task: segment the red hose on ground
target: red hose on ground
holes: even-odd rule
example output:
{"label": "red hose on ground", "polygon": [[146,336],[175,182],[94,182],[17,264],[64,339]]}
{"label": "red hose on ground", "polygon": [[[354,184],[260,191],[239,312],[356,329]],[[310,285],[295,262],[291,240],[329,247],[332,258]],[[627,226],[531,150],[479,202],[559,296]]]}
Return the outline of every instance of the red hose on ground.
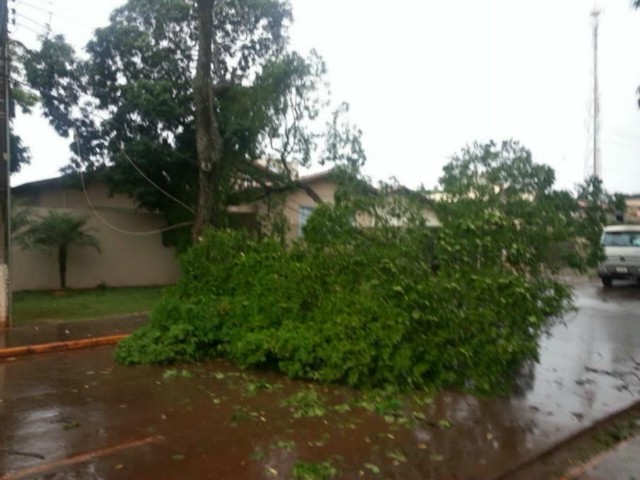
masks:
{"label": "red hose on ground", "polygon": [[121,340],[129,336],[128,334],[116,335],[74,340],[48,343],[42,344],[4,348],[0,348],[0,359],[17,357],[41,353],[47,353],[97,347],[117,344]]}

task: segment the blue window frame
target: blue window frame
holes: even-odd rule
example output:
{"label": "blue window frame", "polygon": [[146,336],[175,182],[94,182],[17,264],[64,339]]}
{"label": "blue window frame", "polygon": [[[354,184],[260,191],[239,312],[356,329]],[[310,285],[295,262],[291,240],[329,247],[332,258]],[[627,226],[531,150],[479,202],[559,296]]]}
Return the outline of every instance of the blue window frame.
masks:
{"label": "blue window frame", "polygon": [[313,211],[314,207],[310,206],[306,206],[300,205],[298,211],[299,215],[298,224],[298,237],[303,237],[303,228]]}

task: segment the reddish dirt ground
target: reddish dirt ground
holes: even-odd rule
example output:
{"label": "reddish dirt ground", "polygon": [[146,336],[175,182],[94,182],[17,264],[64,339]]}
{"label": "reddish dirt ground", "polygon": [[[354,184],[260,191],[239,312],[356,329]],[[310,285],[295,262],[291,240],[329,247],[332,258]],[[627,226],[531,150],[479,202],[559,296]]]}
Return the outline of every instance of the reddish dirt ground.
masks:
{"label": "reddish dirt ground", "polygon": [[337,473],[334,478],[413,479],[490,479],[531,458],[598,420],[635,403],[640,397],[636,360],[640,359],[640,288],[629,285],[607,291],[586,281],[576,287],[577,312],[568,316],[542,341],[540,362],[523,373],[521,391],[508,398],[483,399],[449,392],[407,399],[403,410],[392,415],[377,412],[389,402],[368,398],[346,388],[320,386],[288,380],[276,374],[242,372],[224,361],[176,368],[116,366],[111,348],[42,355],[0,363],[0,479],[196,479],[290,479],[296,462],[329,462]]}

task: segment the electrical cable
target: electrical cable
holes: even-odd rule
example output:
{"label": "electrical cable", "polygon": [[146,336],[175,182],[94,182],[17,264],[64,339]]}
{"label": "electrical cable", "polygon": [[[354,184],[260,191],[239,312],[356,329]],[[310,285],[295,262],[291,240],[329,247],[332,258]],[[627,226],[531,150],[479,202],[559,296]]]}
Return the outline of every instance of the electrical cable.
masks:
{"label": "electrical cable", "polygon": [[[83,171],[80,168],[79,172],[84,193],[87,203],[94,214],[103,223],[114,230],[124,234],[135,235],[150,235],[164,232],[165,231],[193,224],[193,222],[185,222],[161,229],[148,232],[133,232],[124,230],[111,224],[98,213],[91,202],[85,186]],[[126,152],[119,142],[115,142],[117,146],[125,158],[136,170],[141,176],[162,193],[194,214],[197,214],[193,209],[160,187],[154,182],[140,169]],[[74,127],[74,133],[76,140],[76,152],[82,164],[82,157],[80,149],[78,132],[76,127]],[[94,110],[91,114],[105,122],[115,125],[115,122],[98,114]],[[11,78],[11,80],[19,84],[37,91],[34,87],[25,82]],[[283,207],[299,215],[299,210],[284,203]],[[52,98],[68,105],[67,101],[51,94],[45,94]],[[298,222],[293,226],[298,226]]]}
{"label": "electrical cable", "polygon": [[52,9],[47,9],[43,7],[31,4],[22,0],[14,0],[16,6],[22,6],[38,11],[47,15],[51,18],[55,18],[61,21],[74,24],[76,26],[80,25],[81,26],[89,28],[89,26],[85,24],[87,18],[74,17],[54,12]]}
{"label": "electrical cable", "polygon": [[33,33],[39,38],[43,36],[43,33],[37,31],[31,27],[20,22],[16,22],[16,26],[26,29]]}
{"label": "electrical cable", "polygon": [[[196,214],[195,210],[168,192],[158,185],[144,173],[127,153],[119,142],[115,142],[118,148],[124,157],[142,177],[146,180],[155,188],[163,194],[195,215]],[[94,111],[91,114],[112,125],[116,123],[99,115]],[[14,79],[10,79],[20,84],[33,89],[33,87],[26,83]],[[67,104],[69,103],[53,95],[49,95],[58,101],[62,101]],[[74,126],[74,132],[75,130],[77,135],[77,130]]]}
{"label": "electrical cable", "polygon": [[196,211],[192,208],[163,189],[154,182],[137,166],[126,152],[120,143],[116,141],[116,143],[122,154],[125,158],[144,179],[146,179],[149,183],[166,196],[185,208],[195,215]]}
{"label": "electrical cable", "polygon": [[[52,0],[28,0],[30,1],[34,1],[37,3],[50,5],[49,6],[53,5],[52,4]],[[12,0],[14,3],[18,0]],[[75,1],[77,0],[73,0],[71,1]],[[61,0],[56,0],[59,1]]]}
{"label": "electrical cable", "polygon": [[27,2],[22,1],[24,0],[20,0],[17,2],[15,2],[19,5],[23,5],[29,8],[30,8],[46,13],[50,15],[54,15],[54,12],[51,11],[38,6],[35,6]]}
{"label": "electrical cable", "polygon": [[45,29],[48,29],[48,27],[40,22],[35,20],[32,18],[19,12],[15,12],[15,16],[18,16],[25,20],[26,20],[36,25]]}
{"label": "electrical cable", "polygon": [[[160,229],[147,232],[135,232],[124,230],[110,223],[101,215],[97,212],[90,199],[87,192],[82,169],[78,169],[85,198],[90,209],[95,216],[104,224],[115,231],[123,234],[140,236],[145,235],[151,235],[193,224],[193,222],[185,222]],[[159,186],[144,173],[127,153],[119,141],[115,143],[123,156],[141,176],[160,192],[195,215],[195,210]],[[74,133],[76,141],[76,148],[78,157],[82,163],[82,156],[79,143],[79,135],[76,127],[74,125]],[[32,19],[16,11],[16,14],[48,30],[50,27]],[[114,121],[100,115],[93,110],[90,114],[114,126]],[[17,79],[9,78],[14,82],[42,93],[29,84]],[[54,15],[54,13],[29,4],[21,0],[20,2],[26,6]],[[61,98],[51,94],[45,94],[56,100],[69,105],[69,102]],[[284,204],[283,207],[299,215],[299,210]],[[26,26],[25,27],[40,36],[44,35]],[[298,222],[293,226],[298,226]]]}
{"label": "electrical cable", "polygon": [[[95,216],[104,224],[113,230],[122,234],[134,236],[143,236],[156,235],[168,231],[192,225],[193,221],[180,223],[159,229],[143,232],[135,232],[122,229],[110,223],[101,215],[98,212],[91,201],[87,191],[84,179],[84,175],[82,169],[79,169],[81,183],[85,198],[90,209]],[[74,132],[77,155],[82,162],[82,156],[80,146],[79,136],[76,128],[74,126]]]}

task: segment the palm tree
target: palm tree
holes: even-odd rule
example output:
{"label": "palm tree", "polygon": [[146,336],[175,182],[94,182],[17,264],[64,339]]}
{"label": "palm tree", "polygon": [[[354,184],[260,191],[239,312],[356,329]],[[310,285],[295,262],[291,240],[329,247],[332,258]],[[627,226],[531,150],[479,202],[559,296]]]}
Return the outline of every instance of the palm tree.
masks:
{"label": "palm tree", "polygon": [[92,235],[86,226],[87,222],[87,217],[76,217],[67,213],[50,210],[44,215],[32,217],[24,228],[16,233],[14,239],[22,246],[27,249],[48,251],[57,250],[59,274],[61,290],[66,288],[66,272],[68,252],[70,247],[91,247],[100,252],[98,240]]}

